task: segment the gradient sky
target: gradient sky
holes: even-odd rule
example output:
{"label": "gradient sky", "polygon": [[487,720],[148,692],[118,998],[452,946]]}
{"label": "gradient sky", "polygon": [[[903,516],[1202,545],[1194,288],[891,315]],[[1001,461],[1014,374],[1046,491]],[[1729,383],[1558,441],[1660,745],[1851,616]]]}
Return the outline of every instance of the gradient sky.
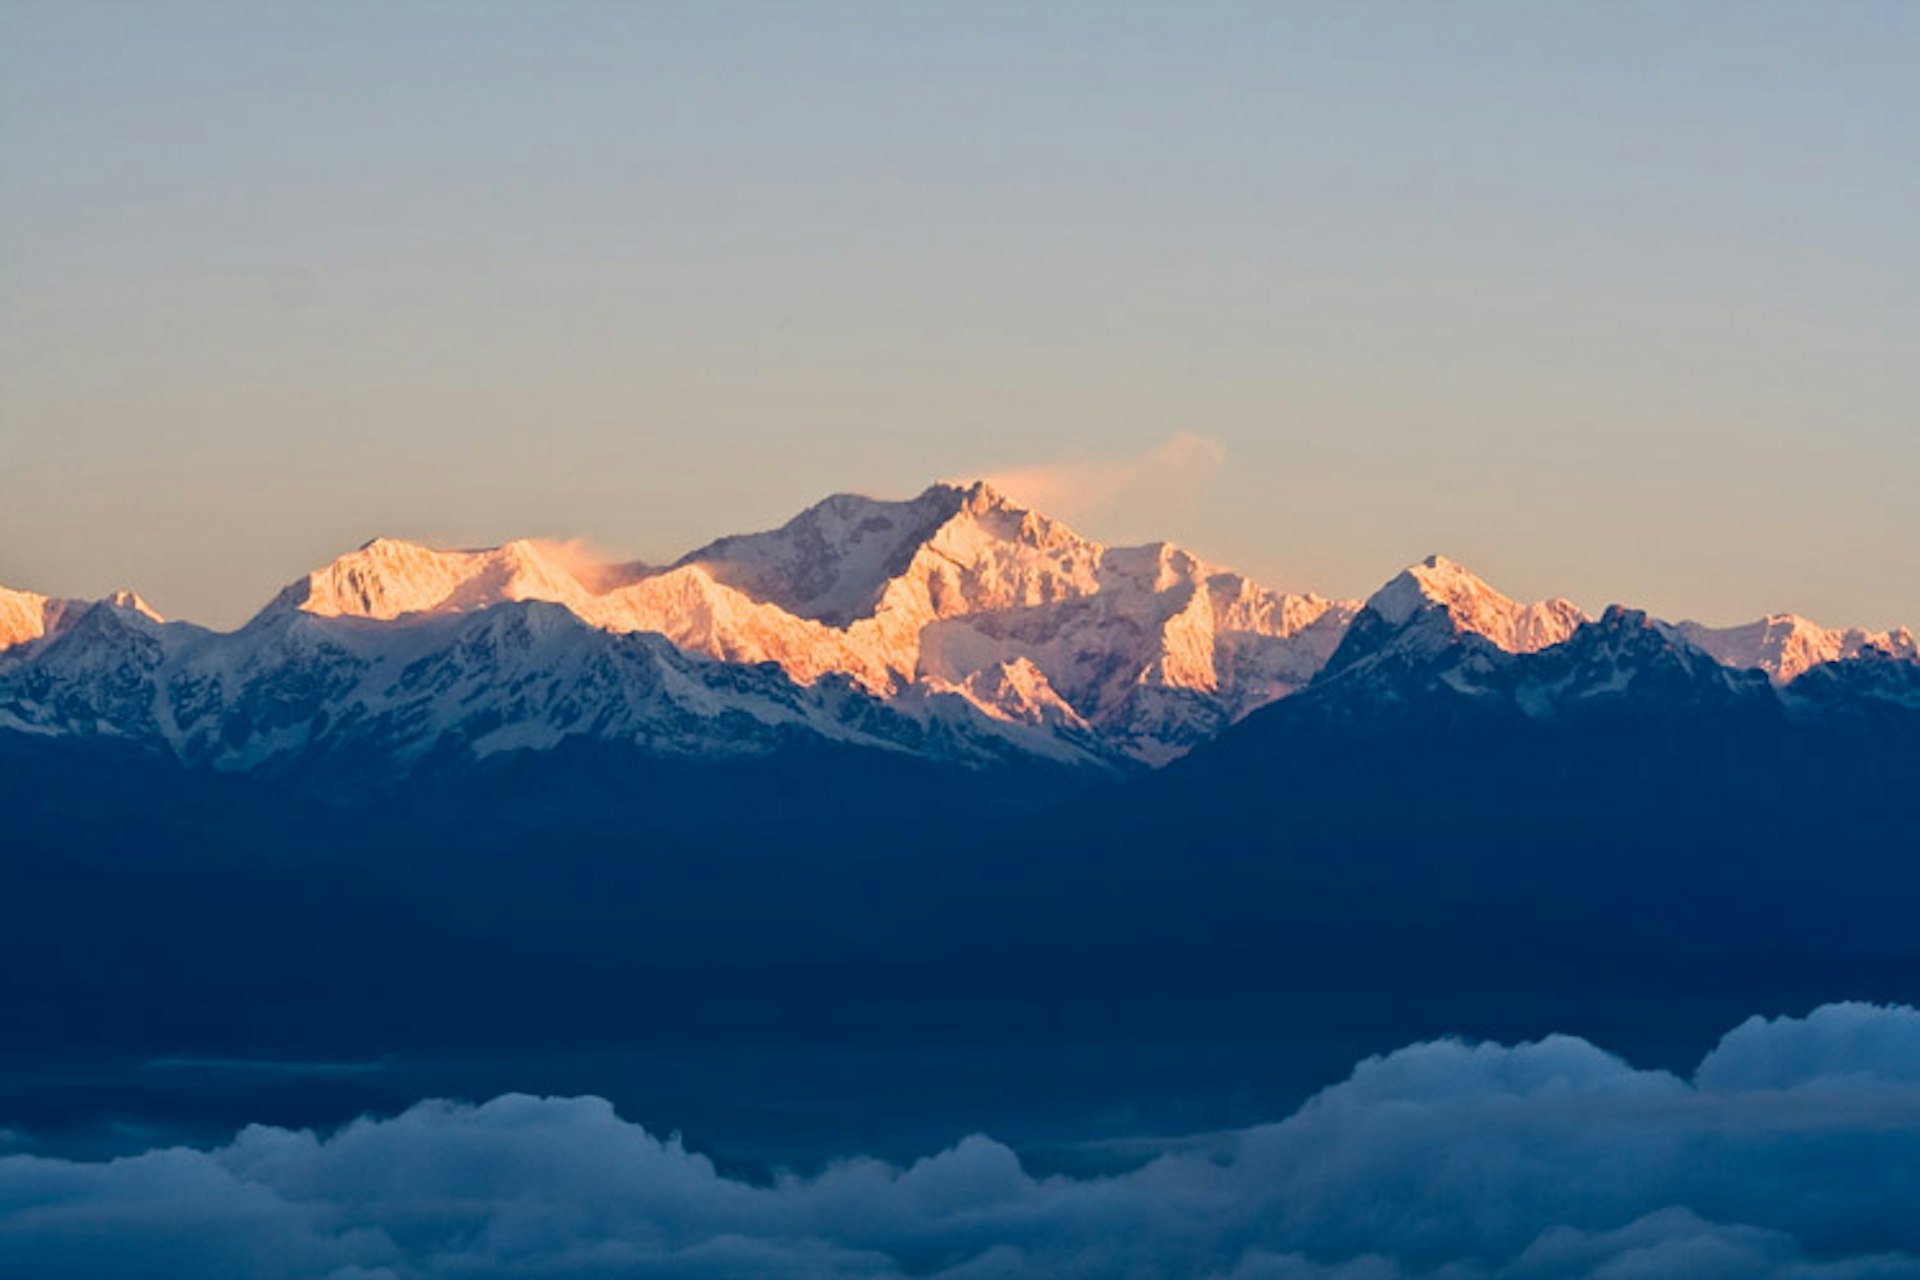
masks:
{"label": "gradient sky", "polygon": [[1903,3],[1118,5],[36,4],[0,0],[0,583],[71,595],[134,585],[169,614],[236,623],[286,580],[379,532],[465,546],[525,535],[583,535],[620,554],[661,560],[719,533],[769,526],[835,489],[906,495],[941,477],[1004,475],[1100,538],[1171,537],[1279,587],[1363,595],[1407,561],[1442,550],[1508,590],[1729,622],[1787,608],[1833,622],[1920,623],[1920,7]]}

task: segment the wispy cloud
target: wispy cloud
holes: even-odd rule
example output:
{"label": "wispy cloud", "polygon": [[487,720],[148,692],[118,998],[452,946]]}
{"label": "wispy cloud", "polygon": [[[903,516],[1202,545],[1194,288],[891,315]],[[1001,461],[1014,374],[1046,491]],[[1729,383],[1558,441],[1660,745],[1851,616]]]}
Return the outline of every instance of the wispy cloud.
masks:
{"label": "wispy cloud", "polygon": [[1150,504],[1196,495],[1218,472],[1226,457],[1226,448],[1217,438],[1183,430],[1136,454],[1117,456],[1078,451],[1048,463],[1005,470],[984,476],[987,482],[1016,501],[1066,519],[1083,518],[1118,505]]}

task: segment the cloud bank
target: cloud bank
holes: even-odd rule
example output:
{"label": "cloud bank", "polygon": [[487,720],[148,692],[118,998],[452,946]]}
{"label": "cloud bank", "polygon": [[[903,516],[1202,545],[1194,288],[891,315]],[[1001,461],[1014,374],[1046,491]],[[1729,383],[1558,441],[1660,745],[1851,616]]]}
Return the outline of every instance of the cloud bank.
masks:
{"label": "cloud bank", "polygon": [[1125,457],[1074,455],[1049,464],[997,472],[983,478],[995,488],[1027,506],[1072,521],[1117,505],[1140,506],[1193,495],[1217,473],[1225,458],[1225,445],[1211,437],[1183,430],[1140,453]]}
{"label": "cloud bank", "polygon": [[623,1121],[600,1099],[506,1096],[477,1107],[427,1101],[394,1118],[360,1120],[330,1136],[254,1126],[217,1151],[169,1149],[99,1164],[20,1156],[0,1158],[0,1274],[30,1276],[250,1277],[254,1280],[449,1280],[646,1277],[1218,1277],[1224,1280],[1553,1280],[1673,1277],[1885,1280],[1920,1275],[1920,1010],[1849,1004],[1823,1007],[1804,1019],[1752,1020],[1728,1035],[1689,1079],[1635,1068],[1581,1040],[1562,1036],[1516,1047],[1435,1041],[1369,1060],[1283,1121],[1234,1134],[1227,1156],[1173,1153],[1125,1176],[1032,1178],[1008,1148],[979,1136],[904,1169],[857,1159],[814,1176],[755,1185],[721,1176],[707,1159]]}

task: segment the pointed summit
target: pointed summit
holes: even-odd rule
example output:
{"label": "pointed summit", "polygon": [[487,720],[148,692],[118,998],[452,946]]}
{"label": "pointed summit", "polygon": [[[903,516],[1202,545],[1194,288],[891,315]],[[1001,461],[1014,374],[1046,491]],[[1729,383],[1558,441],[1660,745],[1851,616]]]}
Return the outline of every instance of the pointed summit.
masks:
{"label": "pointed summit", "polygon": [[140,615],[154,622],[164,622],[163,617],[136,592],[129,589],[123,589],[112,592],[100,602],[117,609],[127,610]]}
{"label": "pointed summit", "polygon": [[1001,492],[986,480],[977,480],[969,482],[942,482],[930,487],[929,492],[942,489],[957,490],[961,496],[960,509],[975,515],[982,515],[996,511],[1009,511],[1026,514],[1027,510]]}
{"label": "pointed summit", "polygon": [[972,495],[958,486],[935,484],[913,499],[895,502],[852,493],[832,494],[771,531],[723,537],[684,556],[673,567],[699,566],[716,581],[797,616],[840,627],[872,612],[887,581],[904,571],[915,553],[944,525],[962,512]]}
{"label": "pointed summit", "polygon": [[1444,616],[1456,633],[1477,634],[1510,653],[1533,652],[1565,641],[1588,617],[1569,600],[1558,598],[1523,605],[1502,594],[1462,565],[1435,554],[1403,571],[1374,594],[1364,606],[1390,627],[1401,628],[1432,611]]}
{"label": "pointed summit", "polygon": [[1361,665],[1374,666],[1385,660],[1407,659],[1422,664],[1463,645],[1489,647],[1507,654],[1532,653],[1566,641],[1588,618],[1571,602],[1560,598],[1525,605],[1514,601],[1456,562],[1434,554],[1402,571],[1367,599],[1321,674],[1329,678]]}
{"label": "pointed summit", "polygon": [[912,499],[892,501],[841,493],[813,505],[775,530],[722,538],[687,555],[674,566],[700,566],[717,581],[796,615],[842,629],[882,611],[902,579],[917,579],[933,591],[932,616],[1046,602],[1096,589],[1092,568],[1101,548],[1055,521],[1015,505],[983,480],[965,484],[937,482]]}

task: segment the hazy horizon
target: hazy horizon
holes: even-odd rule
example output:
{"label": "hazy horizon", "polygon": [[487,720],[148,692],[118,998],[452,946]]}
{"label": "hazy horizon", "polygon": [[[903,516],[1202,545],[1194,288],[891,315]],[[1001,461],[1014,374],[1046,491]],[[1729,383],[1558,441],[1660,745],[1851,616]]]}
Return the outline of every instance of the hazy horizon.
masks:
{"label": "hazy horizon", "polygon": [[1035,505],[1110,543],[1169,538],[1277,588],[1359,597],[1427,553],[1450,555],[1513,596],[1627,604],[1722,625],[1793,611],[1832,625],[1920,625],[1920,543],[1910,524],[1920,473],[1920,224],[1909,215],[1920,192],[1920,10],[1881,4],[1632,6],[1549,12],[1518,4],[1031,8],[193,5],[134,7],[9,4],[0,26],[0,584],[75,596],[133,587],[168,615],[231,625],[293,578],[379,533],[450,546],[576,535],[631,558],[666,560],[721,534],[768,527],[842,489],[906,497],[941,477],[1042,477],[1071,509]]}

